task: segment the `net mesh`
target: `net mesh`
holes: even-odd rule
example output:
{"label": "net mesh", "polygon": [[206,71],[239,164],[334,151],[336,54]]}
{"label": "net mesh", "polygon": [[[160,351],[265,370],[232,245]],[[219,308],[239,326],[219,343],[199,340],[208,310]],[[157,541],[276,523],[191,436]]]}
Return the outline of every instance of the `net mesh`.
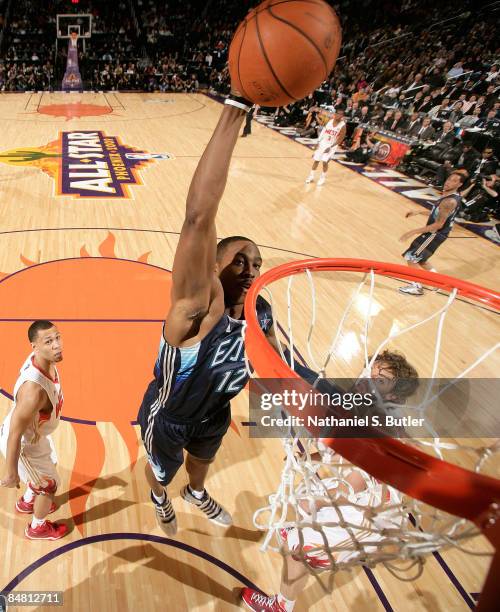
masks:
{"label": "net mesh", "polygon": [[[466,377],[494,377],[499,365],[498,352],[500,343],[492,341],[498,331],[498,320],[496,311],[460,296],[456,287],[428,291],[425,303],[397,292],[400,281],[391,277],[379,277],[373,268],[357,274],[313,272],[306,267],[303,274],[293,274],[265,287],[262,295],[270,302],[276,326],[289,349],[287,355],[279,342],[280,358],[294,370],[298,363],[309,367],[317,373],[313,388],[323,378],[346,375],[370,378],[374,363],[386,348],[397,349],[420,362],[417,369],[429,377],[416,402],[384,402],[383,410],[403,416],[425,416],[438,399],[446,398],[460,380]],[[413,579],[421,573],[425,557],[435,551],[451,547],[475,555],[491,555],[492,547],[484,538],[473,540],[481,531],[474,523],[442,511],[400,492],[376,479],[332,450],[328,445],[317,439],[298,439],[290,429],[290,436],[283,440],[285,456],[280,482],[266,504],[254,513],[255,526],[266,532],[262,549],[277,550],[305,563],[311,572],[336,571],[362,565],[371,567],[380,563],[400,579]],[[500,444],[497,439],[441,439],[425,418],[428,436],[402,440],[409,449],[418,448],[430,455],[476,472],[499,478]],[[464,322],[475,330],[476,342],[464,342],[462,353],[457,355]],[[450,378],[447,384],[436,389],[433,380],[442,373]],[[493,503],[488,521],[496,521],[499,506]],[[304,295],[310,295],[309,309],[304,304]],[[251,374],[258,377],[259,366],[255,373],[246,361]],[[322,304],[317,295],[326,298]]]}

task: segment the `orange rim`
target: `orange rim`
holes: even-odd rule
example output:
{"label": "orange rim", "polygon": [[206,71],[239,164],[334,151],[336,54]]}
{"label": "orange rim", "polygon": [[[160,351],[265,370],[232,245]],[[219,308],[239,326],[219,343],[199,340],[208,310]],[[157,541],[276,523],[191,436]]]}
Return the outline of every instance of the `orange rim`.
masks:
{"label": "orange rim", "polygon": [[[499,522],[492,520],[496,505],[500,504],[500,481],[485,475],[475,473],[429,455],[392,438],[360,439],[331,438],[321,440],[349,461],[373,476],[410,496],[451,514],[473,521],[496,547],[500,539]],[[270,345],[260,328],[255,314],[257,297],[264,287],[277,280],[287,276],[303,273],[306,269],[313,271],[340,271],[367,272],[371,270],[380,275],[411,281],[420,281],[428,285],[447,290],[457,289],[459,295],[500,311],[500,294],[489,289],[452,277],[414,269],[401,265],[357,259],[308,259],[280,265],[265,273],[255,281],[249,290],[245,302],[245,311],[247,315],[247,326],[245,345],[248,358],[259,378],[294,379],[313,389],[286,364]]]}

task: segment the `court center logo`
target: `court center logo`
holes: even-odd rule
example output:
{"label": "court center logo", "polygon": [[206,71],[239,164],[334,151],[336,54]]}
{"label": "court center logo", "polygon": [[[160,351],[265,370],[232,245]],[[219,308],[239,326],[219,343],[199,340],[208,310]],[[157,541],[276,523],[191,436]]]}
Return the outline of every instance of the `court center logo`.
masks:
{"label": "court center logo", "polygon": [[170,153],[148,153],[121,143],[118,137],[108,136],[102,131],[71,131],[59,133],[59,139],[39,147],[24,147],[0,153],[0,162],[15,166],[30,166],[38,168],[55,180],[55,194],[71,196],[75,198],[131,198],[130,185],[141,185],[142,181],[139,172],[143,168],[156,160],[174,159]]}

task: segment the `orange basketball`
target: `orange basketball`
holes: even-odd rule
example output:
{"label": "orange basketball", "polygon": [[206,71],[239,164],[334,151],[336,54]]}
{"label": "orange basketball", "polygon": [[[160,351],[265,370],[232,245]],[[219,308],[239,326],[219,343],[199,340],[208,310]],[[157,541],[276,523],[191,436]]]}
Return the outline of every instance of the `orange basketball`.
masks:
{"label": "orange basketball", "polygon": [[235,32],[229,51],[229,68],[234,89],[253,103],[269,106],[281,106],[305,97],[320,85],[331,73],[338,55],[341,43],[341,27],[335,11],[323,0],[266,0],[248,14]]}

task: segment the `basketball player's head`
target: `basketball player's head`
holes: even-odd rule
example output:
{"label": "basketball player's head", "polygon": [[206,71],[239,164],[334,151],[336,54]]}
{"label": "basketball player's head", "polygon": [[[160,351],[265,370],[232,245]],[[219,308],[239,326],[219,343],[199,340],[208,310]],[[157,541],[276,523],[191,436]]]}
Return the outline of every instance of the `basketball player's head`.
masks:
{"label": "basketball player's head", "polygon": [[370,378],[375,385],[383,400],[404,403],[415,392],[419,385],[418,374],[416,370],[407,360],[403,354],[395,351],[385,350],[378,355],[372,366]]}
{"label": "basketball player's head", "polygon": [[220,241],[217,246],[216,269],[223,287],[226,305],[235,305],[243,303],[248,290],[253,282],[260,274],[262,259],[259,249],[253,241],[243,236],[231,236]]}
{"label": "basketball player's head", "polygon": [[337,108],[333,117],[333,120],[334,124],[337,124],[341,122],[344,118],[345,112],[343,108]]}
{"label": "basketball player's head", "polygon": [[443,186],[443,192],[447,192],[451,191],[452,192],[456,191],[463,185],[467,178],[463,172],[456,171],[450,174],[446,180]]}
{"label": "basketball player's head", "polygon": [[37,320],[31,324],[28,330],[28,337],[32,347],[35,356],[46,360],[52,363],[58,362],[62,360],[63,356],[62,352],[63,348],[62,339],[58,328],[51,322],[47,320]]}

